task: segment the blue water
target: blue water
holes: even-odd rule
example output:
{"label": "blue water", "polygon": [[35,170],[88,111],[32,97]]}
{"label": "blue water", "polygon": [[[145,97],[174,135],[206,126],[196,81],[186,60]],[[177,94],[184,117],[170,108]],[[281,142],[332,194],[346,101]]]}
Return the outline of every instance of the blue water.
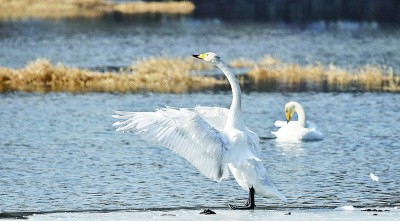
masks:
{"label": "blue water", "polygon": [[111,17],[93,20],[65,20],[53,21],[31,20],[18,22],[6,21],[0,21],[0,67],[21,68],[28,62],[42,57],[50,59],[55,63],[60,62],[73,67],[93,68],[129,66],[136,60],[154,56],[188,57],[194,53],[209,51],[215,51],[228,61],[235,59],[242,58],[260,61],[267,53],[282,61],[303,64],[313,63],[317,61],[325,65],[334,64],[344,68],[349,68],[372,64],[379,64],[395,67],[395,74],[400,67],[400,27],[373,23],[363,23],[339,21],[334,23],[314,22],[298,25],[281,22],[272,23],[264,22],[238,21],[202,20],[189,17],[175,17],[156,16],[149,18],[115,18]]}
{"label": "blue water", "polygon": [[[100,93],[78,94],[57,93],[41,94],[9,93],[0,95],[0,212],[43,211],[72,211],[159,208],[202,208],[206,207],[225,208],[228,203],[243,204],[248,194],[238,186],[232,177],[220,183],[209,180],[182,158],[166,149],[147,144],[131,134],[115,132],[112,125],[115,120],[110,116],[115,110],[150,111],[165,106],[192,107],[198,105],[228,107],[231,99],[230,93],[221,92],[216,94],[206,93],[184,94],[104,94]],[[255,197],[258,208],[334,208],[342,205],[391,207],[400,206],[400,168],[397,163],[400,158],[400,114],[400,97],[396,94],[364,93],[360,94],[310,93],[249,93],[243,95],[243,110],[247,126],[261,137],[262,157],[272,180],[281,192],[289,198],[287,203],[274,199]],[[296,144],[278,144],[269,132],[275,129],[273,124],[276,119],[284,120],[283,105],[291,99],[302,103],[310,120],[317,124],[326,137],[324,141]],[[369,176],[370,172],[379,175],[379,182],[373,182]]]}

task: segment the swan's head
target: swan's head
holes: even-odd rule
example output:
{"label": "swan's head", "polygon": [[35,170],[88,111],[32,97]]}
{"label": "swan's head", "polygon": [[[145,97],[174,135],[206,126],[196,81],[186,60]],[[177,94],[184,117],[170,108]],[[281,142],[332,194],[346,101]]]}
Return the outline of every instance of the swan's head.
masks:
{"label": "swan's head", "polygon": [[218,55],[213,52],[209,52],[200,54],[196,55],[193,55],[193,57],[197,57],[195,58],[201,59],[207,62],[211,63],[215,65],[216,63],[220,62],[220,59]]}
{"label": "swan's head", "polygon": [[287,124],[290,120],[292,116],[296,110],[297,102],[288,102],[285,106],[285,114],[287,122]]}

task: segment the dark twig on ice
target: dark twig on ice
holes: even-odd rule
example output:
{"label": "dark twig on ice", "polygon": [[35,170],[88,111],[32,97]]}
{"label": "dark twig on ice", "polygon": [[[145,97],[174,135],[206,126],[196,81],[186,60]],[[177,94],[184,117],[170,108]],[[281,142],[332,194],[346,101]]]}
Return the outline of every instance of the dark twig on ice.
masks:
{"label": "dark twig on ice", "polygon": [[213,214],[217,214],[215,212],[209,209],[205,209],[201,212],[199,213],[201,214],[208,215]]}

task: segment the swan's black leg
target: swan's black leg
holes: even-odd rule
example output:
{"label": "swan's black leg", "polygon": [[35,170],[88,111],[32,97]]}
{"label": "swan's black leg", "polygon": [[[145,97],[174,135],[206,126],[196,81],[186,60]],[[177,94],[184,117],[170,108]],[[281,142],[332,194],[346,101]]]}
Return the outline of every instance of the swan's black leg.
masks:
{"label": "swan's black leg", "polygon": [[247,201],[244,206],[238,206],[230,204],[229,205],[230,208],[234,210],[253,210],[255,208],[255,204],[254,195],[255,192],[253,187],[252,186],[249,190],[249,197]]}

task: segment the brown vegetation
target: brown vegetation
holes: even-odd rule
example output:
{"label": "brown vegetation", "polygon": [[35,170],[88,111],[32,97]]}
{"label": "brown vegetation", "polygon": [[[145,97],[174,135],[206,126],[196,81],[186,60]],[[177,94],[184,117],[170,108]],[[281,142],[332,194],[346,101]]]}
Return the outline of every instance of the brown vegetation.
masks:
{"label": "brown vegetation", "polygon": [[326,92],[351,91],[371,91],[380,92],[385,91],[400,92],[400,75],[394,75],[393,69],[385,66],[376,66],[368,65],[348,70],[343,69],[333,65],[326,67],[318,63],[301,66],[297,64],[284,64],[268,56],[268,62],[257,66],[248,72],[248,77],[254,84],[255,90],[268,91],[322,91]]}
{"label": "brown vegetation", "polygon": [[229,66],[233,68],[247,68],[252,67],[256,65],[256,62],[246,59],[242,58],[241,58],[233,60],[229,64]]}
{"label": "brown vegetation", "polygon": [[194,8],[194,4],[190,2],[185,1],[183,2],[133,2],[121,3],[117,4],[114,6],[114,10],[119,12],[122,13],[130,14],[145,13],[152,13],[175,14],[189,14],[193,12]]}
{"label": "brown vegetation", "polygon": [[89,18],[96,17],[100,16],[110,9],[111,4],[101,0],[0,0],[0,19],[5,20],[14,20],[34,18],[49,19],[57,19],[68,18],[85,17]]}
{"label": "brown vegetation", "polygon": [[127,70],[123,70],[117,73],[103,73],[82,69],[66,67],[62,64],[53,65],[49,60],[43,59],[38,59],[28,64],[23,69],[14,69],[0,68],[0,92],[13,91],[42,92],[54,91],[73,92],[131,92],[148,91],[164,93],[180,93],[199,90],[210,89],[222,82],[211,77],[197,76],[189,75],[190,70],[201,69],[205,66],[188,59],[175,59],[153,58],[137,63]]}
{"label": "brown vegetation", "polygon": [[115,3],[105,0],[0,0],[0,20],[16,20],[33,18],[48,19],[80,18],[92,18],[99,17],[103,15],[117,12],[126,14],[149,13],[183,14],[190,14],[194,9],[194,5],[189,2],[176,2],[172,1],[166,2],[141,2],[119,3]]}
{"label": "brown vegetation", "polygon": [[[193,70],[200,74],[203,70],[213,69],[210,65],[192,58],[168,58],[158,57],[137,61],[129,68],[115,72],[98,72],[85,69],[69,68],[60,63],[55,65],[48,60],[41,59],[31,62],[21,69],[0,68],[0,92],[13,91],[43,92],[52,91],[79,92],[134,92],[147,91],[163,93],[181,93],[212,89],[229,89],[229,84],[221,74],[216,77],[193,74]],[[331,65],[325,67],[319,63],[302,66],[295,64],[286,64],[267,55],[259,64],[241,58],[230,63],[242,67],[252,67],[247,73],[238,77],[244,90],[253,91],[303,91],[336,92],[368,91],[377,92],[400,92],[400,75],[394,73],[393,69],[385,66],[375,66],[369,65],[347,70]]]}

